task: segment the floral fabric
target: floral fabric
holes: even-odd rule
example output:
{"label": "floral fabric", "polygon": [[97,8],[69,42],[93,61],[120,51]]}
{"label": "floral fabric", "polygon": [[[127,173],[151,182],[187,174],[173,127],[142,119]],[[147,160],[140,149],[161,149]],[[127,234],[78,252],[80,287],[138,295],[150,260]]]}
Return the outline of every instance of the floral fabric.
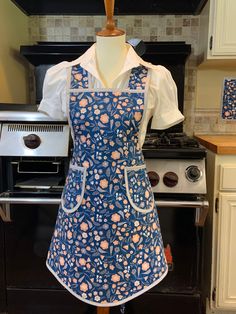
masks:
{"label": "floral fabric", "polygon": [[127,89],[122,91],[114,90],[88,90],[88,73],[79,65],[71,67],[71,72],[69,96],[69,115],[74,147],[69,170],[62,196],[62,202],[59,208],[54,230],[47,256],[46,265],[63,286],[71,292],[74,296],[83,301],[98,306],[116,306],[138,296],[154,286],[164,278],[168,270],[163,245],[157,210],[147,173],[143,155],[138,143],[138,136],[144,110],[144,98],[148,69],[142,65],[132,69]]}

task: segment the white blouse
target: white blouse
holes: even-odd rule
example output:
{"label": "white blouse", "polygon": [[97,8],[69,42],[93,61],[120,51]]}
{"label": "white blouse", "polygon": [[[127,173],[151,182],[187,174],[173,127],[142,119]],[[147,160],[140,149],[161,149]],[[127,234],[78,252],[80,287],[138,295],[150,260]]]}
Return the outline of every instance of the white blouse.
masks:
{"label": "white blouse", "polygon": [[[132,68],[141,65],[148,67],[149,77],[149,82],[147,87],[147,91],[145,95],[145,102],[144,115],[141,121],[139,136],[139,146],[142,147],[145,138],[148,122],[152,116],[151,129],[165,129],[182,122],[185,118],[178,108],[177,91],[176,85],[171,75],[170,71],[163,66],[159,65],[154,65],[145,61],[137,55],[133,47],[128,44],[128,51],[125,63],[120,73],[113,82],[112,89],[116,90],[125,89],[127,86]],[[96,60],[95,56],[96,50],[95,42],[82,56],[71,62],[65,61],[53,66],[47,70],[44,81],[43,88],[43,97],[38,107],[38,111],[48,114],[52,118],[60,120],[69,119],[68,110],[69,106],[68,101],[68,96],[69,90],[67,84],[67,80],[68,70],[74,65],[79,64],[88,71],[89,88],[97,89],[101,88],[105,88],[99,76],[96,65]]]}

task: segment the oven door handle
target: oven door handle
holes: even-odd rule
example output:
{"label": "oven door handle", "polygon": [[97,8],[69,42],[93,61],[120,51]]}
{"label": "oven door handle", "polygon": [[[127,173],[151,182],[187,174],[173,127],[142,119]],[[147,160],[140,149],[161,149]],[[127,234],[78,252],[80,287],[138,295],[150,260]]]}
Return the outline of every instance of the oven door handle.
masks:
{"label": "oven door handle", "polygon": [[[61,201],[61,198],[57,198],[31,197],[14,197],[6,196],[9,194],[5,192],[0,194],[0,217],[5,221],[11,221],[10,216],[10,204],[49,204],[47,205],[57,204],[59,205]],[[156,205],[161,208],[166,207],[171,207],[178,208],[183,207],[192,208],[196,208],[195,225],[200,226],[204,226],[205,221],[209,208],[209,204],[208,200],[204,199],[194,201],[176,200],[165,200],[157,198],[155,201]]]}
{"label": "oven door handle", "polygon": [[165,200],[156,198],[155,204],[156,202],[157,207],[185,207],[189,208],[204,207],[209,207],[209,203],[208,200],[204,199],[191,201],[181,200]]}
{"label": "oven door handle", "polygon": [[59,204],[60,202],[60,198],[46,198],[40,197],[42,198],[36,197],[35,198],[29,197],[23,197],[19,198],[13,197],[1,197],[0,195],[0,204]]}
{"label": "oven door handle", "polygon": [[162,208],[163,207],[171,207],[178,208],[182,207],[189,208],[194,208],[196,209],[195,216],[195,225],[201,227],[203,227],[209,210],[209,202],[206,198],[202,198],[198,200],[191,201],[181,200],[165,200],[159,199],[157,198],[155,202],[157,206],[158,207]]}
{"label": "oven door handle", "polygon": [[9,193],[5,192],[4,192],[0,194],[0,218],[5,222],[11,222],[10,209],[10,205],[13,204],[48,204],[46,205],[60,204],[61,199],[60,198],[56,198],[36,197],[13,197],[9,196]]}

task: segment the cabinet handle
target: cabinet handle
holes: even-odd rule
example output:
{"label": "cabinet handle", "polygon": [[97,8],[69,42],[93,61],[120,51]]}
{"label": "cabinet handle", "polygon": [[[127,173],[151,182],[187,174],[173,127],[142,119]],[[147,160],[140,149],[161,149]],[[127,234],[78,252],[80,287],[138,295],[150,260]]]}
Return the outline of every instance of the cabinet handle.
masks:
{"label": "cabinet handle", "polygon": [[213,36],[211,36],[209,42],[209,49],[212,50],[213,44]]}

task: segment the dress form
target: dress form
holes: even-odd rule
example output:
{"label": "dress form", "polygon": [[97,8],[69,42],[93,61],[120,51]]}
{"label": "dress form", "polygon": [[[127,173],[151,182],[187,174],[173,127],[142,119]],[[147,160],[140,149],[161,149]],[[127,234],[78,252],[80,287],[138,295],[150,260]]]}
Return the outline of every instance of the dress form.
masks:
{"label": "dress form", "polygon": [[112,84],[119,74],[123,66],[126,57],[127,51],[127,47],[125,43],[126,37],[124,33],[123,35],[110,37],[96,36],[96,61],[99,74],[104,87],[112,88]]}
{"label": "dress form", "polygon": [[[111,88],[113,82],[120,72],[124,63],[126,57],[127,51],[127,47],[125,43],[126,36],[124,31],[116,28],[113,18],[114,10],[114,4],[115,0],[104,0],[105,7],[107,19],[106,26],[104,29],[96,33],[96,60],[98,71],[104,87]],[[109,307],[97,307],[97,314],[109,314],[110,311]]]}
{"label": "dress form", "polygon": [[126,38],[125,31],[115,28],[113,17],[114,7],[114,0],[105,0],[105,6],[106,10],[107,20],[106,28],[96,33],[96,61],[99,74],[102,82],[105,87],[111,88],[113,82],[120,72],[124,63],[127,53]]}

